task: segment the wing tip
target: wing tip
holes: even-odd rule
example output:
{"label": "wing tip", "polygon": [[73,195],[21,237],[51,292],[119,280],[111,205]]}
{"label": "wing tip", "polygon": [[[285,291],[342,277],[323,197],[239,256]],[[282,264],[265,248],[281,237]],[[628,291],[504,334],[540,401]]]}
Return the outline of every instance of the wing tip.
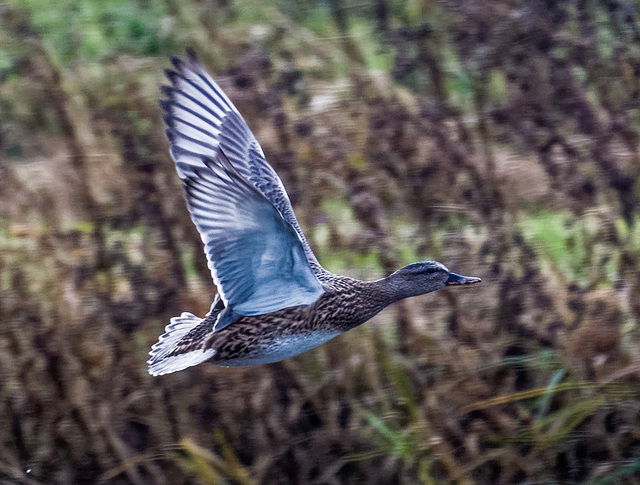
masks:
{"label": "wing tip", "polygon": [[168,69],[164,69],[164,73],[167,78],[172,84],[174,86],[176,86],[178,81],[181,77],[181,76],[178,69],[178,71],[172,69],[166,68]]}
{"label": "wing tip", "polygon": [[192,65],[196,65],[201,66],[201,63],[195,51],[192,47],[187,47],[186,50],[186,54],[188,59]]}
{"label": "wing tip", "polygon": [[173,66],[178,72],[182,72],[182,70],[184,67],[184,61],[178,57],[176,56],[170,56],[170,61]]}
{"label": "wing tip", "polygon": [[167,99],[162,99],[158,101],[158,103],[161,108],[165,113],[170,114],[171,112],[171,101]]}
{"label": "wing tip", "polygon": [[173,97],[176,90],[176,88],[175,87],[162,84],[161,86],[160,84],[160,89],[165,96],[171,100]]}
{"label": "wing tip", "polygon": [[187,47],[185,50],[186,58],[186,62],[178,56],[170,56],[169,59],[174,69],[180,74],[184,74],[185,70],[188,69],[196,71],[205,70],[195,51],[192,47]]}

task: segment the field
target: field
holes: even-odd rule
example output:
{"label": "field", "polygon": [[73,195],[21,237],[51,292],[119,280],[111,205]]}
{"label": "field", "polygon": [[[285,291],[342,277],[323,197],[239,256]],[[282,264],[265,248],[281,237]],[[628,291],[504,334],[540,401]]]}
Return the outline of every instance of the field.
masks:
{"label": "field", "polygon": [[[354,0],[253,2],[248,0],[76,1],[9,0],[0,4],[0,484],[250,484],[257,483],[504,484],[638,484],[640,477],[640,5],[627,0],[517,1]],[[377,279],[412,261],[436,259],[457,273],[482,277],[481,285],[448,289],[395,304],[368,323],[298,357],[277,363],[241,369],[203,365],[158,378],[147,374],[148,351],[171,317],[187,311],[204,316],[215,293],[199,236],[186,211],[158,105],[170,55],[183,56],[186,48],[193,48],[243,114],[287,188],[298,218],[320,262],[330,271],[364,279]]]}

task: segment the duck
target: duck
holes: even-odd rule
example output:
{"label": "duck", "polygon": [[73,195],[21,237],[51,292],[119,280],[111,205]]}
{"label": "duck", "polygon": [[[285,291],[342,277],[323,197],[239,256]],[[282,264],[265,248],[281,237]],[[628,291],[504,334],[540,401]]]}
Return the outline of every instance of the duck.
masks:
{"label": "duck", "polygon": [[379,280],[365,281],[334,274],[321,266],[301,229],[282,181],[268,162],[259,143],[239,111],[206,70],[193,51],[188,50],[185,60],[171,57],[172,69],[164,70],[170,84],[161,86],[165,99],[161,100],[170,154],[183,187],[184,198],[192,220],[201,236],[208,265],[217,291],[208,313],[202,318],[188,312],[172,318],[157,342],[151,347],[148,370],[154,376],[172,373],[205,362],[231,367],[268,364],[296,356],[364,323],[388,306],[400,300],[432,292],[448,286],[477,284],[481,278],[463,276],[449,271],[445,265],[436,261],[420,261],[408,265]]}

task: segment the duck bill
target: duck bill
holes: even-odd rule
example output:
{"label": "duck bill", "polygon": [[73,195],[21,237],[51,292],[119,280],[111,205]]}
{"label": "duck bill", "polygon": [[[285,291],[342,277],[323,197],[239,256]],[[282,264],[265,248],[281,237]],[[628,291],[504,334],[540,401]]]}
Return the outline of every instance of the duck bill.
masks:
{"label": "duck bill", "polygon": [[481,278],[475,277],[469,277],[460,275],[453,272],[449,274],[449,277],[445,283],[445,285],[449,286],[458,285],[466,285],[481,282]]}

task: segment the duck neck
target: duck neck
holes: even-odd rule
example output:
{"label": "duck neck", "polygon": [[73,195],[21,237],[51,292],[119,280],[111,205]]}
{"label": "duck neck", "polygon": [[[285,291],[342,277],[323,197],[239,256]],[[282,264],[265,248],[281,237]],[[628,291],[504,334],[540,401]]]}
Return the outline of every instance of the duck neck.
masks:
{"label": "duck neck", "polygon": [[378,309],[375,313],[377,313],[388,306],[406,297],[406,295],[394,284],[392,279],[389,276],[385,278],[371,282],[366,283],[369,288],[368,295],[370,299],[371,307]]}
{"label": "duck neck", "polygon": [[343,277],[339,280],[342,284],[342,288],[334,288],[334,290],[347,296],[351,305],[358,310],[354,312],[352,311],[344,312],[340,317],[332,319],[332,322],[340,332],[349,330],[367,321],[391,304],[406,297],[402,292],[398,290],[397,285],[390,284],[386,278],[375,281],[367,282]]}
{"label": "duck neck", "polygon": [[393,273],[388,276],[379,280],[372,282],[379,299],[387,306],[393,303],[411,296],[415,296],[421,292],[415,292],[415,289],[407,285],[405,281],[398,277],[397,273]]}

